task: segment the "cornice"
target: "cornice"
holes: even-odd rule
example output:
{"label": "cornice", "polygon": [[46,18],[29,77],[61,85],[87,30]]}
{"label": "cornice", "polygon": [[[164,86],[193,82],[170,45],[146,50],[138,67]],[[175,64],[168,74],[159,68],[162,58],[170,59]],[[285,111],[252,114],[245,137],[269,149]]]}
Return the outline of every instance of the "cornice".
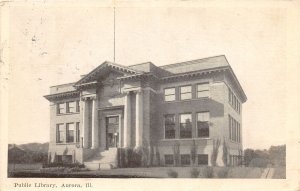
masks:
{"label": "cornice", "polygon": [[44,96],[47,100],[52,101],[54,101],[66,98],[75,98],[80,96],[80,92],[76,90],[75,91],[71,91],[65,92],[54,94],[46,95]]}
{"label": "cornice", "polygon": [[184,78],[192,78],[196,77],[213,73],[219,72],[223,72],[227,70],[229,68],[227,67],[221,67],[217,68],[205,70],[203,70],[192,72],[176,74],[169,76],[163,77],[159,79],[162,82],[167,82],[176,80]]}

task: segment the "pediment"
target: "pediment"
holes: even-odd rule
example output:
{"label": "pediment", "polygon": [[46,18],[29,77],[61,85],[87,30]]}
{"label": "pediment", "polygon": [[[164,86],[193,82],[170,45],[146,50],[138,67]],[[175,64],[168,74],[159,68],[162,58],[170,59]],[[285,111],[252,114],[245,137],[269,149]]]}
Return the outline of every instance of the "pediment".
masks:
{"label": "pediment", "polygon": [[101,83],[112,83],[117,77],[121,77],[129,75],[140,74],[141,72],[127,67],[125,66],[118,65],[118,64],[106,61],[100,65],[82,78],[77,82],[74,85],[74,87],[79,87],[85,84],[99,82],[101,81]]}

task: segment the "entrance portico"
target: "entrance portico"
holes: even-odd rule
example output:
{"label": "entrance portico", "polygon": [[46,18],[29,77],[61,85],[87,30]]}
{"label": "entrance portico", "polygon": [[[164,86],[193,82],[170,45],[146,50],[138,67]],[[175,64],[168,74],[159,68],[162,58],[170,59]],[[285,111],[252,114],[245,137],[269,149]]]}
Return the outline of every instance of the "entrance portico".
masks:
{"label": "entrance portico", "polygon": [[[123,93],[124,105],[101,108],[98,108],[99,96],[96,95],[82,96],[81,103],[82,113],[82,132],[83,148],[89,148],[94,149],[98,148],[103,149],[107,149],[110,147],[121,147],[125,148],[134,147],[140,147],[143,142],[143,93],[142,89],[132,91],[128,91]],[[135,131],[134,135],[131,134]],[[90,115],[92,117],[87,117]]]}

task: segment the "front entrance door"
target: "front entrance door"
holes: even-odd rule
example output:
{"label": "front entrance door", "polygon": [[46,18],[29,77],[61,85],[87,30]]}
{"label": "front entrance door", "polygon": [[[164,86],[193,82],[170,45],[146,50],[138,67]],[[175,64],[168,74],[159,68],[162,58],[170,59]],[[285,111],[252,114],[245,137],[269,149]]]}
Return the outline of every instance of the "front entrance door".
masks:
{"label": "front entrance door", "polygon": [[118,147],[119,141],[119,116],[109,116],[111,117],[106,117],[106,145],[107,149],[113,147]]}

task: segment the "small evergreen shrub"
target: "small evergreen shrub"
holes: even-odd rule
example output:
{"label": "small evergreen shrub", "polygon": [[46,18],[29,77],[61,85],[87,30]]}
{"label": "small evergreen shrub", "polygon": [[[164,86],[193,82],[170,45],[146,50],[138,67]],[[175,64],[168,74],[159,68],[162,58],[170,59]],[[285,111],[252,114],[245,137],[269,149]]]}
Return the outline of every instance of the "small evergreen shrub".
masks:
{"label": "small evergreen shrub", "polygon": [[85,167],[84,164],[76,163],[51,163],[47,164],[48,163],[42,165],[44,166],[41,167],[46,168],[59,167],[72,168],[76,167],[80,168],[84,168]]}
{"label": "small evergreen shrub", "polygon": [[178,177],[178,173],[175,171],[171,169],[169,169],[167,173],[168,175],[168,177],[173,178],[177,178]]}
{"label": "small evergreen shrub", "polygon": [[199,176],[200,172],[200,170],[196,168],[192,168],[194,169],[191,169],[190,174],[191,172],[191,178],[197,178]]}

